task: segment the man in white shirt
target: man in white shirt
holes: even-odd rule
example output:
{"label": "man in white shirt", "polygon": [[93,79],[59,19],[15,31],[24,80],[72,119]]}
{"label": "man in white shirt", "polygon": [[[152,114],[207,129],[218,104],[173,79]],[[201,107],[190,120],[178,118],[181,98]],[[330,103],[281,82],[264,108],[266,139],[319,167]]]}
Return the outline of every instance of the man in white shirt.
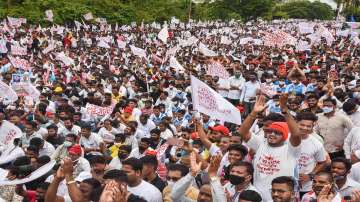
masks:
{"label": "man in white shirt", "polygon": [[30,145],[33,145],[39,148],[39,157],[42,156],[48,156],[50,157],[55,151],[55,147],[46,141],[38,137],[35,137],[30,140]]}
{"label": "man in white shirt", "polygon": [[95,133],[92,133],[91,130],[91,126],[89,125],[84,125],[81,129],[81,135],[80,139],[79,144],[83,147],[85,155],[85,158],[91,158],[92,155],[101,155],[101,154],[106,148],[104,143],[101,137]]}
{"label": "man in white shirt", "polygon": [[59,128],[58,133],[58,135],[65,137],[66,135],[71,133],[77,135],[79,135],[81,128],[78,126],[73,124],[73,121],[71,117],[67,116],[63,119],[64,127]]}
{"label": "man in white shirt", "polygon": [[355,150],[360,150],[360,127],[353,127],[350,131],[346,137],[344,141],[344,145],[343,147],[346,159],[350,159],[352,152],[357,151]]}
{"label": "man in white shirt", "polygon": [[348,175],[350,172],[352,166],[349,160],[346,159],[341,157],[337,157],[339,158],[332,159],[331,166],[331,172],[333,176],[335,183],[335,184],[341,195],[342,196],[351,196],[352,192],[356,190],[360,189],[360,183],[357,182],[350,178]]}
{"label": "man in white shirt", "polygon": [[146,181],[142,180],[141,175],[142,177],[142,163],[139,159],[133,158],[129,158],[122,162],[123,164],[122,170],[127,174],[128,178],[128,186],[127,188],[129,192],[133,194],[141,197],[145,199],[149,202],[161,202],[163,201],[161,192],[154,186]]}
{"label": "man in white shirt", "polygon": [[[145,138],[146,137],[150,137],[150,131],[157,127],[156,126],[155,123],[151,120],[150,120],[148,115],[143,114],[141,115],[140,116],[138,122],[137,130],[141,130],[143,133]],[[138,141],[139,140],[144,137],[137,137]]]}
{"label": "man in white shirt", "polygon": [[245,116],[249,114],[251,111],[255,102],[256,96],[258,92],[260,89],[260,83],[256,80],[257,78],[257,76],[255,72],[251,72],[249,76],[249,81],[248,81],[245,83],[241,93],[240,100],[240,102],[244,105],[245,109]]}
{"label": "man in white shirt", "polygon": [[239,102],[242,91],[245,83],[245,79],[241,76],[241,74],[240,70],[235,70],[234,75],[235,76],[230,77],[229,80],[230,87],[229,89],[228,98],[232,104],[237,105]]}
{"label": "man in white shirt", "polygon": [[216,82],[217,86],[217,92],[222,96],[225,98],[229,97],[228,96],[229,91],[230,87],[230,83],[229,80],[225,79],[221,79],[216,76],[215,78],[214,76],[214,81]]}
{"label": "man in white shirt", "polygon": [[[264,128],[264,132],[266,136],[266,141],[262,138],[250,133],[250,129],[256,119],[258,113],[262,112],[266,108],[265,103],[266,101],[264,96],[260,96],[255,104],[252,112],[248,116],[242,124],[239,130],[239,133],[248,146],[254,151],[256,151],[254,158],[254,186],[259,190],[264,201],[271,201],[271,195],[270,191],[271,187],[271,183],[274,178],[281,176],[295,176],[295,171],[297,167],[297,160],[301,153],[301,136],[296,122],[288,112],[288,109],[286,105],[287,100],[287,96],[283,95],[280,99],[280,105],[282,112],[285,116],[286,122],[274,122]],[[290,130],[291,136],[287,142]]]}
{"label": "man in white shirt", "polygon": [[326,152],[323,144],[312,135],[314,126],[317,120],[316,115],[311,112],[301,112],[297,114],[296,119],[298,123],[299,131],[301,135],[302,139],[301,146],[301,154],[299,160],[298,158],[298,163],[300,175],[300,194],[301,196],[308,192],[312,190],[312,180],[314,175],[319,172],[326,168]]}
{"label": "man in white shirt", "polygon": [[353,101],[351,100],[349,100],[345,102],[342,107],[343,111],[348,115],[354,125],[355,126],[360,127],[360,109],[358,105]]}
{"label": "man in white shirt", "polygon": [[28,147],[31,139],[35,137],[37,137],[42,138],[41,134],[35,132],[36,128],[37,128],[37,124],[35,122],[31,121],[32,122],[27,122],[25,125],[25,132],[21,138],[21,144],[23,148],[24,148]]}

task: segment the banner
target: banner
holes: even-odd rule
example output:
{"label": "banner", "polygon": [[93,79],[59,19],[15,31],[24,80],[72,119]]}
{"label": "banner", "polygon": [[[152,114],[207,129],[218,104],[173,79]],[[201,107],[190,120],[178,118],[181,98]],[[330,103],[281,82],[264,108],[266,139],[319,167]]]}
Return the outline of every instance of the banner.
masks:
{"label": "banner", "polygon": [[171,67],[175,68],[176,71],[183,71],[185,70],[183,66],[177,61],[175,57],[172,56],[170,59],[170,67]]}
{"label": "banner", "polygon": [[29,96],[33,98],[34,100],[38,100],[39,97],[41,93],[37,90],[35,86],[28,82],[20,82],[18,83],[13,83],[11,86],[14,91],[15,91],[18,96]]}
{"label": "banner", "polygon": [[88,13],[84,15],[83,14],[84,19],[88,21],[93,19],[93,16],[91,12]]}
{"label": "banner", "polygon": [[2,39],[0,41],[0,53],[7,53],[8,51],[7,47],[6,46],[6,40]]}
{"label": "banner", "polygon": [[51,22],[53,22],[53,11],[51,10],[46,10],[45,12],[46,18],[45,19]]}
{"label": "banner", "polygon": [[130,45],[130,48],[133,54],[140,57],[146,58],[146,51],[144,49],[138,48],[132,45]]}
{"label": "banner", "polygon": [[214,90],[204,83],[195,77],[191,75],[191,86],[192,92],[193,108],[199,112],[203,113],[215,119],[222,121],[230,122],[235,124],[240,125],[242,121],[241,119],[241,115],[238,109],[229,102]]}
{"label": "banner", "polygon": [[45,54],[46,54],[54,50],[55,48],[55,44],[53,43],[49,43],[48,47],[43,50],[42,53]]}
{"label": "banner", "polygon": [[300,24],[298,25],[300,34],[309,34],[314,33],[314,25],[312,24],[307,23],[303,22],[302,23],[298,23]]}
{"label": "banner", "polygon": [[22,23],[26,23],[26,19],[24,18],[19,18],[7,17],[8,21],[8,24],[12,27],[20,27]]}
{"label": "banner", "polygon": [[85,109],[87,114],[88,114],[93,117],[100,117],[111,114],[113,110],[113,106],[103,107],[87,103]]}
{"label": "banner", "polygon": [[125,49],[126,45],[126,42],[120,39],[117,39],[118,48],[121,49]]}
{"label": "banner", "polygon": [[202,43],[200,42],[199,46],[199,50],[204,56],[213,57],[217,56],[218,54],[211,50]]}
{"label": "banner", "polygon": [[56,162],[56,161],[53,160],[48,163],[40,167],[36,170],[31,173],[30,175],[25,177],[26,178],[10,180],[6,178],[1,178],[0,181],[0,186],[9,185],[14,185],[23,184],[29,182],[30,182],[43,176],[49,172],[55,166]]}
{"label": "banner", "polygon": [[1,125],[0,128],[0,145],[7,145],[12,144],[13,140],[22,136],[22,131],[16,126],[10,122],[5,120],[3,120]]}
{"label": "banner", "polygon": [[9,59],[12,64],[15,68],[24,69],[22,70],[29,71],[31,68],[30,64],[27,60],[13,57],[12,56],[8,56]]}
{"label": "banner", "polygon": [[11,45],[11,54],[14,55],[27,55],[27,48],[19,46],[20,45]]}
{"label": "banner", "polygon": [[103,48],[109,49],[110,47],[110,45],[106,42],[102,40],[98,42],[97,46]]}
{"label": "banner", "polygon": [[285,32],[280,30],[277,30],[272,33],[268,32],[265,32],[264,40],[264,44],[265,46],[278,47],[282,47],[286,45],[295,45],[297,41],[297,39],[289,34]]}
{"label": "banner", "polygon": [[166,25],[158,34],[158,38],[164,43],[167,43],[167,39],[169,36],[168,29]]}
{"label": "banner", "polygon": [[0,82],[0,98],[4,99],[9,102],[12,103],[16,101],[17,101],[18,97],[15,91],[9,86],[5,83],[1,81]]}
{"label": "banner", "polygon": [[63,52],[56,54],[56,59],[61,61],[62,62],[67,66],[69,66],[73,64],[74,64],[74,60],[71,58],[67,56],[66,56],[64,52]]}
{"label": "banner", "polygon": [[221,37],[221,42],[219,43],[223,44],[228,45],[232,44],[232,42],[228,37],[224,36]]}
{"label": "banner", "polygon": [[207,74],[213,76],[217,76],[222,79],[229,79],[230,75],[229,74],[225,68],[222,64],[216,61],[213,61],[208,65],[207,70]]}

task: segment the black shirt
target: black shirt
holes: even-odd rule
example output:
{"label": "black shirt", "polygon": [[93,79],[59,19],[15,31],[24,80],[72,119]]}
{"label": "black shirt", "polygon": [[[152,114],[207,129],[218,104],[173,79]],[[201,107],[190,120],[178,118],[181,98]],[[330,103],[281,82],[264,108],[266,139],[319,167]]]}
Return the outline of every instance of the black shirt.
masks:
{"label": "black shirt", "polygon": [[157,175],[155,179],[150,182],[150,183],[156,187],[160,190],[161,193],[166,186],[167,186],[166,182],[165,182]]}

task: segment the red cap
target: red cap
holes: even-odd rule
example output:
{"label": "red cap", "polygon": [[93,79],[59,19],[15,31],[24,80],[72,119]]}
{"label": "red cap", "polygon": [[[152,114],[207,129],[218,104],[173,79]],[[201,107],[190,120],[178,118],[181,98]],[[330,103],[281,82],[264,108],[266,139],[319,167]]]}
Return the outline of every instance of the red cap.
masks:
{"label": "red cap", "polygon": [[156,156],[157,155],[157,151],[152,149],[148,149],[145,153],[145,155],[149,155]]}
{"label": "red cap", "polygon": [[286,122],[275,122],[271,123],[268,127],[268,128],[278,131],[282,133],[283,140],[285,141],[288,137],[289,132],[288,125]]}
{"label": "red cap", "polygon": [[68,152],[70,153],[68,154],[79,155],[83,152],[82,151],[81,146],[77,144],[75,145],[73,145],[73,146],[69,148]]}
{"label": "red cap", "polygon": [[210,127],[209,128],[210,130],[220,132],[224,135],[228,136],[230,131],[229,130],[228,128],[222,125],[216,125],[218,126]]}
{"label": "red cap", "polygon": [[193,132],[192,134],[191,132],[191,139],[193,140],[200,139],[200,138],[197,132]]}
{"label": "red cap", "polygon": [[127,106],[126,108],[125,106],[124,113],[128,113],[131,114],[133,110],[130,106]]}

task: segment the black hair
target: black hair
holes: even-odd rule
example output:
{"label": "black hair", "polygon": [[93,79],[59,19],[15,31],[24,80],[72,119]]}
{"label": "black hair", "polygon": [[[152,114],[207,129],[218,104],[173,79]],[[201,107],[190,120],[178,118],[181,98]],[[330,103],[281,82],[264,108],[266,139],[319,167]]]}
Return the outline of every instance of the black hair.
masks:
{"label": "black hair", "polygon": [[90,160],[90,165],[101,164],[106,164],[106,158],[104,156],[100,155],[97,155],[93,156]]}
{"label": "black hair", "polygon": [[254,168],[252,164],[248,162],[244,161],[240,161],[236,162],[230,165],[229,171],[234,167],[239,167],[241,166],[246,167],[246,170],[249,175],[253,176],[254,170]]}
{"label": "black hair", "polygon": [[129,158],[123,161],[122,163],[123,165],[127,165],[131,166],[134,171],[142,171],[142,167],[143,167],[141,160],[133,157],[132,157],[130,158]]}
{"label": "black hair", "polygon": [[47,130],[52,129],[58,130],[58,128],[56,124],[52,124],[46,127],[46,129],[49,129]]}
{"label": "black hair", "polygon": [[158,165],[158,161],[156,156],[154,155],[146,155],[139,160],[141,160],[143,165],[149,165],[149,164],[153,166],[155,170],[157,169]]}
{"label": "black hair", "polygon": [[288,176],[280,176],[275,178],[274,178],[271,183],[272,185],[275,184],[287,184],[291,190],[289,191],[294,191],[295,187],[295,181],[292,177]]}
{"label": "black hair", "polygon": [[175,164],[169,164],[167,167],[168,172],[171,171],[179,171],[181,172],[181,176],[183,177],[187,175],[189,172],[189,168],[186,166],[182,164],[177,164],[173,163]]}
{"label": "black hair", "polygon": [[40,149],[40,147],[44,142],[44,140],[43,139],[38,137],[35,137],[31,139],[30,138],[29,145],[32,145]]}
{"label": "black hair", "polygon": [[70,137],[74,139],[75,141],[77,139],[77,135],[73,134],[74,133],[70,133],[66,135],[66,137]]}
{"label": "black hair", "polygon": [[37,123],[33,121],[27,121],[26,123],[27,125],[31,125],[33,129],[37,128]]}
{"label": "black hair", "polygon": [[312,121],[315,122],[319,119],[318,118],[314,113],[310,112],[299,112],[301,113],[297,113],[296,118],[297,121],[306,120]]}
{"label": "black hair", "polygon": [[286,122],[285,118],[281,114],[275,113],[272,113],[268,114],[268,115],[264,117],[263,121],[265,122],[266,121],[283,122]]}
{"label": "black hair", "polygon": [[38,154],[39,154],[39,148],[37,146],[33,145],[29,145],[26,149],[30,151],[32,151]]}
{"label": "black hair", "polygon": [[81,128],[84,129],[91,131],[92,128],[90,124],[88,123],[84,124],[83,124]]}
{"label": "black hair", "polygon": [[345,165],[346,169],[346,171],[350,171],[350,170],[352,166],[351,162],[349,162],[351,161],[342,157],[338,157],[334,159],[333,159],[331,163],[331,165],[334,163],[338,162],[339,163],[343,163]]}
{"label": "black hair", "polygon": [[148,144],[149,146],[152,142],[153,141],[149,138],[145,137],[143,138],[142,139],[141,137],[140,142],[144,142]]}
{"label": "black hair", "polygon": [[240,152],[243,156],[244,157],[248,154],[248,150],[244,145],[240,144],[231,144],[228,149],[228,151],[235,150]]}
{"label": "black hair", "polygon": [[246,190],[242,192],[241,193],[239,196],[239,201],[240,199],[252,202],[261,202],[262,200],[262,196],[261,198],[260,194],[255,191],[251,190]]}
{"label": "black hair", "polygon": [[346,101],[343,105],[343,107],[342,107],[344,112],[348,113],[356,108],[357,104],[356,106],[356,103],[350,100]]}
{"label": "black hair", "polygon": [[156,133],[154,134],[160,135],[161,133],[161,131],[157,128],[154,129],[150,131],[150,134],[153,133]]}
{"label": "black hair", "polygon": [[37,160],[37,163],[41,166],[46,164],[50,162],[51,160],[52,159],[48,156],[46,155],[42,155],[44,156],[40,156]]}
{"label": "black hair", "polygon": [[130,154],[131,150],[132,150],[132,146],[130,145],[121,145],[119,148],[119,150],[123,150]]}
{"label": "black hair", "polygon": [[327,102],[331,102],[335,107],[337,103],[336,100],[329,97],[329,98],[324,99],[323,102],[323,103]]}
{"label": "black hair", "polygon": [[315,176],[325,176],[331,181],[329,182],[333,182],[333,177],[331,173],[332,172],[321,171],[317,173],[316,172]]}
{"label": "black hair", "polygon": [[114,180],[118,182],[123,182],[127,183],[127,175],[123,170],[113,169],[111,170],[110,170],[104,173],[103,179],[107,179]]}

